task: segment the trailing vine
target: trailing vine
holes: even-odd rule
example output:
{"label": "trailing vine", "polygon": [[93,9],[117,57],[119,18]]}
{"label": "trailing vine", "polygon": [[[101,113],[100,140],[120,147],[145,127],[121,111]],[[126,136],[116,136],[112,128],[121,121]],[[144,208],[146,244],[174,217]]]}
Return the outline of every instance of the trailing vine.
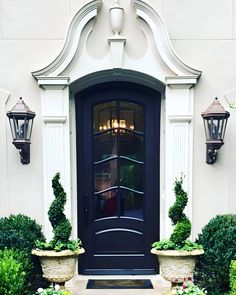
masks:
{"label": "trailing vine", "polygon": [[170,237],[170,241],[171,241],[177,245],[178,245],[182,246],[184,243],[189,237],[191,233],[191,223],[190,221],[184,212],[184,210],[187,204],[188,200],[187,193],[184,191],[182,186],[183,182],[183,178],[182,177],[178,180],[177,178],[175,181],[174,191],[176,198],[176,200],[172,207],[170,207],[169,211],[169,215],[168,215],[172,222],[175,226],[173,230],[173,232]]}

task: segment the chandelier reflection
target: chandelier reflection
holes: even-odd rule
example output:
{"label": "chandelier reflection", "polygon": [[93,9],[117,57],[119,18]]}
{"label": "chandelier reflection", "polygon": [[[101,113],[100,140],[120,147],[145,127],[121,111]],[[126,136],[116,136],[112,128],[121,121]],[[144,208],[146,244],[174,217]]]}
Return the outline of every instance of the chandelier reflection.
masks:
{"label": "chandelier reflection", "polygon": [[100,131],[104,131],[110,129],[114,129],[114,132],[117,133],[118,131],[118,129],[120,129],[120,133],[124,133],[125,131],[125,129],[129,129],[134,130],[134,124],[127,124],[127,121],[124,119],[119,119],[121,120],[115,119],[111,119],[109,120],[108,120],[102,124],[99,125],[99,129]]}

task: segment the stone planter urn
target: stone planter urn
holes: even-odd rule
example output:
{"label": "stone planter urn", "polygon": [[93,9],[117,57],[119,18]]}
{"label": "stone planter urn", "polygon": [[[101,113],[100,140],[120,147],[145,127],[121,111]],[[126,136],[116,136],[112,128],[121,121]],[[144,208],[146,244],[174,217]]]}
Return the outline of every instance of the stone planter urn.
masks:
{"label": "stone planter urn", "polygon": [[172,294],[174,294],[174,290],[176,286],[183,283],[185,279],[192,278],[195,266],[196,257],[204,254],[204,250],[198,249],[190,251],[176,250],[157,250],[152,248],[150,253],[157,255],[158,261],[159,261],[160,269],[162,277],[166,279],[167,281],[171,282],[171,286]]}
{"label": "stone planter urn", "polygon": [[75,271],[76,263],[79,255],[85,252],[83,248],[81,248],[76,251],[67,250],[63,250],[58,252],[51,250],[39,250],[37,249],[32,251],[32,255],[38,256],[41,264],[43,273],[43,277],[48,281],[53,283],[57,283],[62,286],[64,286],[65,282],[73,278]]}

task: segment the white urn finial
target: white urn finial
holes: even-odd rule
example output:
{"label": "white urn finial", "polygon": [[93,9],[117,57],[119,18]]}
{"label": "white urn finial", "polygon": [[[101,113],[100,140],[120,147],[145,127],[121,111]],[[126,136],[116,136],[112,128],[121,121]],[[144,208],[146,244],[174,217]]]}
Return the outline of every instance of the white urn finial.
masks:
{"label": "white urn finial", "polygon": [[124,12],[124,8],[119,5],[119,1],[117,0],[115,0],[114,4],[111,8],[110,6],[110,21],[111,27],[113,31],[116,36],[119,35],[120,31],[121,31],[123,26]]}

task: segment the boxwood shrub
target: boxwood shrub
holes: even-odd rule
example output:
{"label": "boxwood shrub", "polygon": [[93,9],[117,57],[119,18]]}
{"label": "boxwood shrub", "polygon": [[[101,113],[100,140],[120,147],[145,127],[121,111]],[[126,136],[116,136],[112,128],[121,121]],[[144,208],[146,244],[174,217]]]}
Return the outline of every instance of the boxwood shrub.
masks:
{"label": "boxwood shrub", "polygon": [[205,254],[199,257],[197,260],[195,271],[195,282],[208,290],[209,294],[223,294],[229,290],[229,271],[231,260],[236,259],[236,215],[229,214],[227,215],[218,215],[209,221],[209,223],[202,229],[202,233],[197,238],[196,242],[201,244],[204,248]]}
{"label": "boxwood shrub", "polygon": [[231,291],[230,291],[229,295],[236,295],[236,260],[232,260],[230,267],[230,278],[229,276],[230,283],[230,287]]}
{"label": "boxwood shrub", "polygon": [[[22,257],[24,253],[16,250],[10,249],[6,249],[4,250],[0,250],[0,294],[7,295],[19,294],[24,294],[25,285],[27,284],[26,279],[26,271],[31,267],[29,261],[25,260],[23,262]],[[18,261],[22,261],[24,264],[20,262]]]}
{"label": "boxwood shrub", "polygon": [[26,268],[24,268],[26,279],[26,283],[24,286],[24,292],[21,294],[32,294],[32,291],[36,291],[38,287],[47,286],[47,282],[43,279],[41,267],[39,261],[36,257],[31,255],[31,251],[35,246],[36,240],[40,240],[44,243],[45,238],[42,232],[41,226],[37,224],[37,222],[29,217],[21,214],[16,215],[11,215],[8,217],[0,218],[0,250],[9,249],[15,249],[20,250],[21,254],[17,256],[17,261]]}

